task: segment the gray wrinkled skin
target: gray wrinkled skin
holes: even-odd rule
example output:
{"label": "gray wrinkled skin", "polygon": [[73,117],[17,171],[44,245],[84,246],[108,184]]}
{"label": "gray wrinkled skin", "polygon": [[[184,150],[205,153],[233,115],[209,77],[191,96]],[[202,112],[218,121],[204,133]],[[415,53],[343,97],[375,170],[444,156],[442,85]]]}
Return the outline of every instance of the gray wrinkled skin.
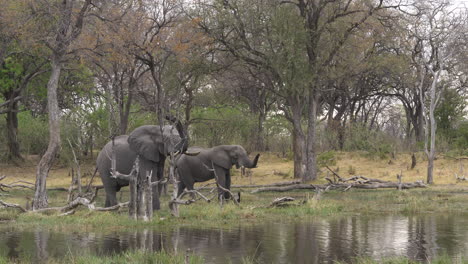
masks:
{"label": "gray wrinkled skin", "polygon": [[[163,179],[164,163],[166,158],[169,153],[183,150],[186,146],[186,142],[182,142],[178,132],[173,126],[164,126],[161,132],[161,127],[154,125],[146,125],[136,128],[129,136],[125,135],[119,136],[114,139],[114,146],[116,154],[116,168],[119,173],[128,175],[131,171],[135,160],[139,154],[140,162],[140,173],[146,173],[146,171],[153,171],[152,181]],[[106,194],[105,207],[116,205],[118,203],[116,193],[124,186],[128,186],[129,182],[125,180],[111,178],[112,141],[109,141],[103,148],[99,154],[97,160],[97,166]],[[159,198],[160,188],[154,187],[153,192],[153,209],[156,210],[160,209]]]}
{"label": "gray wrinkled skin", "polygon": [[[194,183],[207,181],[214,178],[215,176],[214,172],[209,170],[208,168],[215,170],[218,177],[218,183],[225,188],[230,189],[231,180],[230,170],[234,164],[238,168],[243,166],[248,168],[252,168],[256,167],[259,155],[258,153],[253,161],[249,159],[247,153],[243,147],[238,145],[222,145],[211,148],[190,147],[187,152],[195,153],[199,152],[199,154],[195,156],[184,155],[176,162],[176,172],[178,173],[180,181],[178,187],[178,196],[182,193],[184,189],[193,190]],[[229,194],[225,193],[221,190],[218,190],[219,195],[224,194],[224,198],[229,198]]]}

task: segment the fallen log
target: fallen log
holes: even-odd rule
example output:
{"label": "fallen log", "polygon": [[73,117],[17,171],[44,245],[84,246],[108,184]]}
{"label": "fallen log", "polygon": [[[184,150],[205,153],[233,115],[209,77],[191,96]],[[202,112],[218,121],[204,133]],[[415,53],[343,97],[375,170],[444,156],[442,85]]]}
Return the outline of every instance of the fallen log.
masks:
{"label": "fallen log", "polygon": [[302,182],[300,181],[291,181],[287,182],[282,182],[269,184],[259,185],[231,185],[231,188],[259,188],[268,187],[285,186],[299,184]]}
{"label": "fallen log", "polygon": [[459,182],[463,181],[467,181],[468,179],[464,176],[459,177],[456,173],[455,175],[456,181]]}
{"label": "fallen log", "polygon": [[[68,192],[70,190],[69,188],[61,187],[55,187],[51,188],[47,188],[48,191],[64,191]],[[90,186],[90,188],[100,189],[104,189],[104,186],[102,185],[92,185],[94,186]],[[77,189],[77,188],[75,185],[72,189],[73,191]]]}
{"label": "fallen log", "polygon": [[349,184],[343,183],[332,184],[330,189],[347,189],[351,188],[364,189],[377,189],[390,188],[394,188],[398,189],[401,185],[401,189],[422,188],[428,187],[423,183],[421,182],[408,183],[388,182],[382,183],[376,182],[368,184],[352,183]]}
{"label": "fallen log", "polygon": [[389,182],[376,179],[372,179],[361,176],[356,176],[354,178],[355,182],[348,183],[351,179],[346,179],[347,182],[342,178],[341,182],[324,184],[319,185],[305,184],[299,184],[287,186],[279,187],[268,187],[255,189],[250,193],[271,192],[284,192],[296,190],[312,189],[315,190],[322,190],[326,191],[331,190],[337,190],[342,189],[346,191],[352,188],[361,189],[370,189],[393,188],[409,189],[414,188],[423,188],[427,187],[422,181],[418,181],[413,183]]}
{"label": "fallen log", "polygon": [[267,207],[276,207],[287,206],[292,205],[289,203],[295,201],[295,198],[291,197],[281,197],[273,200],[272,203]]}
{"label": "fallen log", "polygon": [[[234,188],[256,188],[273,187],[286,186],[299,184],[302,182],[300,181],[289,181],[287,182],[281,182],[269,184],[253,185],[231,185],[231,189]],[[210,183],[208,184],[207,184],[197,188],[194,189],[199,190],[209,190],[213,188],[208,186],[217,184],[215,183]]]}
{"label": "fallen log", "polygon": [[307,184],[298,184],[294,185],[277,187],[269,187],[259,188],[255,190],[251,191],[251,193],[270,192],[285,192],[294,190],[313,189],[317,189],[318,187],[317,185]]}
{"label": "fallen log", "polygon": [[27,210],[21,206],[17,204],[7,203],[3,201],[0,200],[0,205],[6,208],[13,208],[18,209],[23,212],[27,212]]}
{"label": "fallen log", "polygon": [[[27,189],[34,190],[34,184],[29,182],[23,181],[16,181],[8,184],[0,183],[0,191],[7,192],[7,190],[5,189],[22,188]],[[0,176],[0,181],[4,180],[7,176],[3,175],[4,176]]]}

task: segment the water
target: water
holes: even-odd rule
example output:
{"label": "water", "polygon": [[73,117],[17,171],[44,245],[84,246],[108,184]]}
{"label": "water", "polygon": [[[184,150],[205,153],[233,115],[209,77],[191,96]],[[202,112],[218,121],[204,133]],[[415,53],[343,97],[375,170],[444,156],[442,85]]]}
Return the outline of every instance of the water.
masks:
{"label": "water", "polygon": [[144,249],[154,251],[164,250],[184,254],[188,248],[194,254],[203,256],[207,263],[225,263],[227,259],[235,263],[241,263],[243,258],[248,256],[261,263],[332,263],[337,260],[349,262],[356,256],[368,256],[376,260],[386,257],[405,256],[415,260],[426,261],[441,255],[447,255],[455,260],[468,257],[468,216],[434,215],[425,216],[408,216],[351,217],[335,219],[320,219],[297,222],[272,222],[255,225],[242,225],[229,229],[204,229],[185,227],[176,228],[170,231],[144,230],[125,232],[105,232],[94,230],[83,231],[77,230],[46,230],[39,228],[31,230],[20,230],[9,224],[0,224],[0,254],[13,260],[27,258],[37,262],[45,262],[49,258],[58,259],[69,253],[75,256],[86,254],[107,255],[135,249]]}

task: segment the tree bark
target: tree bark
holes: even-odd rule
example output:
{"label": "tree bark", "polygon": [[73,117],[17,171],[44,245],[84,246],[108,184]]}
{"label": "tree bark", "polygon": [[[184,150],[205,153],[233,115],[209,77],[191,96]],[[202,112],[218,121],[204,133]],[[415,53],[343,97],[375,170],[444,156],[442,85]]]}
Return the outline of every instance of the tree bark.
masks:
{"label": "tree bark", "polygon": [[433,172],[434,162],[436,150],[436,132],[437,126],[435,118],[434,113],[438,99],[438,93],[436,92],[437,84],[440,73],[441,70],[438,70],[434,75],[431,86],[430,95],[429,117],[428,119],[430,126],[429,130],[430,132],[430,149],[426,151],[428,157],[427,178],[427,183],[432,185],[433,181]]}
{"label": "tree bark", "polygon": [[308,122],[308,127],[307,134],[305,167],[305,171],[302,180],[304,182],[317,179],[316,155],[315,152],[316,128],[316,124],[317,108],[318,103],[317,101],[317,97],[315,93],[315,89],[311,89],[309,92],[309,99]]}
{"label": "tree bark", "polygon": [[[20,146],[18,140],[18,118],[17,114],[18,110],[18,102],[13,100],[10,104],[9,110],[6,115],[7,134],[8,148],[9,149],[8,158],[10,160],[16,160],[14,159],[24,160],[20,153]],[[12,99],[15,97],[11,98]]]}
{"label": "tree bark", "polygon": [[293,144],[293,149],[294,171],[294,178],[298,179],[302,179],[303,177],[305,168],[303,168],[303,150],[305,145],[304,138],[302,131],[296,130],[298,129],[293,128],[292,136]]}
{"label": "tree bark", "polygon": [[47,85],[47,95],[48,105],[47,105],[49,121],[49,142],[47,150],[40,160],[36,170],[36,178],[35,191],[33,203],[33,210],[44,208],[48,206],[48,201],[46,185],[46,179],[50,169],[59,151],[61,139],[60,138],[60,116],[57,95],[58,84],[60,76],[62,65],[59,57],[53,55],[52,62],[52,69],[50,78]]}

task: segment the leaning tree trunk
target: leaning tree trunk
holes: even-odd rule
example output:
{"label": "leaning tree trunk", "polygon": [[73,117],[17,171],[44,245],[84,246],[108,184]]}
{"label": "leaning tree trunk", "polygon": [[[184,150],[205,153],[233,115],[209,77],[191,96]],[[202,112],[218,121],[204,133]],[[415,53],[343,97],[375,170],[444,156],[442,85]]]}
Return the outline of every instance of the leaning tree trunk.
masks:
{"label": "leaning tree trunk", "polygon": [[47,97],[48,107],[47,105],[49,120],[49,142],[47,150],[41,159],[37,167],[36,176],[35,193],[33,203],[33,210],[44,208],[48,206],[48,201],[46,189],[46,178],[58,152],[60,147],[60,119],[57,95],[57,90],[62,64],[57,56],[52,57],[52,69],[51,76],[47,85]]}

